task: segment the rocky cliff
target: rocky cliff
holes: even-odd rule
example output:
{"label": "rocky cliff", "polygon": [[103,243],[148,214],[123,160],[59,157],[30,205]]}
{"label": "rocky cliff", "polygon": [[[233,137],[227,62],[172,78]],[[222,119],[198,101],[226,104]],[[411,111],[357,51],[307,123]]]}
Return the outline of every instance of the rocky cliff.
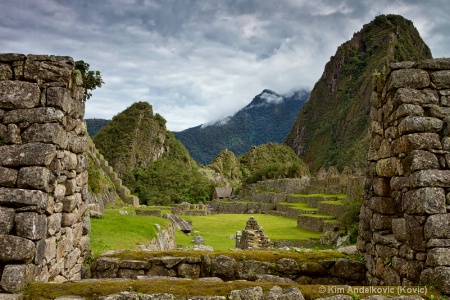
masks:
{"label": "rocky cliff", "polygon": [[368,24],[364,25],[360,31],[354,34],[353,38],[340,46],[325,67],[323,74],[312,90],[309,101],[303,106],[294,125],[284,141],[316,172],[320,167],[337,166],[340,170],[345,166],[358,166],[363,165],[368,145],[367,131],[369,126],[370,99],[373,74],[379,72],[387,62],[391,62],[431,58],[431,53],[428,47],[423,41],[412,22],[398,15],[380,15]]}

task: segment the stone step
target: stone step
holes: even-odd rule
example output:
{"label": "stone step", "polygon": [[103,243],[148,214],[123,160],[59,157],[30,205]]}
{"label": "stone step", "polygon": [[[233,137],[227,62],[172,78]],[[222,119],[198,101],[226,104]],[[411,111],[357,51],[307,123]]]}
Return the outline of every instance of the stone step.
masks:
{"label": "stone step", "polygon": [[297,227],[302,228],[303,228],[317,232],[323,232],[324,230],[324,225],[325,221],[335,219],[333,218],[335,217],[326,215],[310,214],[299,214],[298,218],[297,219]]}
{"label": "stone step", "polygon": [[336,217],[340,215],[345,212],[345,206],[339,201],[322,201],[318,203],[318,208],[317,213],[319,214],[335,216]]}

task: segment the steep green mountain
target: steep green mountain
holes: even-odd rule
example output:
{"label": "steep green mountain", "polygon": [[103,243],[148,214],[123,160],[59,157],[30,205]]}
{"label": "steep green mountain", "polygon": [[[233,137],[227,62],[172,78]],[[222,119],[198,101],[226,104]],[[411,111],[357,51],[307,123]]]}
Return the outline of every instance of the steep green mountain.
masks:
{"label": "steep green mountain", "polygon": [[296,154],[291,148],[283,144],[267,143],[256,147],[252,147],[250,151],[245,154],[239,159],[244,181],[247,183],[252,183],[266,179],[294,178],[309,174],[309,170],[307,166]]}
{"label": "steep green mountain", "polygon": [[312,171],[316,171],[321,167],[337,166],[340,170],[345,166],[363,166],[368,145],[368,137],[370,100],[373,74],[382,69],[387,62],[424,59],[432,57],[431,52],[420,36],[412,22],[398,15],[382,15],[377,17],[371,22],[367,24],[348,41],[339,46],[335,54],[326,65],[322,76],[312,90],[309,100],[302,108],[293,127],[283,142],[288,145],[310,166]]}
{"label": "steep green mountain", "polygon": [[111,121],[110,120],[95,118],[91,118],[89,119],[85,119],[89,136],[92,138],[97,132],[107,124]]}
{"label": "steep green mountain", "polygon": [[187,150],[171,133],[166,130],[166,120],[158,114],[153,114],[152,106],[145,102],[137,102],[117,115],[94,136],[93,140],[97,148],[123,180],[125,185],[134,193],[139,196],[141,203],[160,204],[178,203],[184,201],[193,202],[208,199],[212,192],[212,182],[208,181],[199,171],[195,162],[190,156]]}
{"label": "steep green mountain", "polygon": [[209,164],[222,150],[229,149],[238,156],[242,155],[249,150],[253,146],[271,142],[281,143],[291,128],[300,109],[308,98],[309,92],[302,90],[294,92],[289,95],[281,95],[269,90],[264,90],[259,94],[250,103],[234,115],[213,123],[205,124],[182,131],[173,133],[184,144],[193,158],[199,163],[205,165]]}

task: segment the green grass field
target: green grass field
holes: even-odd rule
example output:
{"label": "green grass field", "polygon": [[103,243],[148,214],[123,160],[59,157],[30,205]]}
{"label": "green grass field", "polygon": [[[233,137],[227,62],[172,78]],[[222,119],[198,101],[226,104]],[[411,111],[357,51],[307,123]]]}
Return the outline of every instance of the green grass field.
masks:
{"label": "green grass field", "polygon": [[90,235],[91,243],[91,249],[95,256],[100,254],[105,251],[121,249],[128,250],[139,250],[138,244],[148,245],[149,241],[156,236],[157,230],[154,224],[158,224],[162,227],[167,227],[171,221],[158,217],[134,215],[134,208],[132,209],[127,209],[129,215],[120,215],[118,209],[106,209],[102,219],[91,218],[91,231]]}
{"label": "green grass field", "polygon": [[[128,209],[129,215],[120,215],[118,209],[106,209],[102,219],[97,219],[91,218],[91,249],[96,256],[107,250],[116,250],[120,249],[129,250],[139,250],[138,245],[147,245],[149,241],[156,236],[157,231],[154,224],[158,224],[162,227],[167,226],[169,221],[165,219],[151,216],[142,216],[134,215],[134,209]],[[211,246],[216,250],[227,250],[235,247],[235,241],[230,238],[235,236],[236,232],[244,229],[247,221],[251,215],[229,214],[216,214],[205,216],[180,216],[187,220],[192,220],[195,233],[190,235],[186,235],[177,229],[176,234],[177,243],[186,246],[192,246],[191,240],[197,234],[203,237],[206,245]],[[272,240],[282,239],[293,240],[298,240],[319,239],[321,234],[319,233],[296,227],[296,220],[294,219],[269,215],[261,215],[255,214],[254,216],[259,223],[264,229],[264,233]]]}
{"label": "green grass field", "polygon": [[[196,234],[201,235],[205,241],[205,244],[211,246],[216,250],[227,250],[235,247],[235,241],[230,238],[235,236],[236,232],[244,229],[247,221],[252,215],[234,214],[216,214],[205,216],[180,216],[187,220],[192,220],[195,234],[188,236],[177,229],[177,243],[186,246],[192,246],[191,240]],[[297,240],[320,239],[321,233],[295,227],[297,222],[295,219],[283,217],[261,214],[255,214],[254,217],[263,228],[265,234],[272,240],[282,239],[289,240]]]}
{"label": "green grass field", "polygon": [[290,194],[291,197],[302,197],[306,198],[311,197],[316,197],[331,198],[335,197],[339,199],[342,199],[348,197],[344,194]]}

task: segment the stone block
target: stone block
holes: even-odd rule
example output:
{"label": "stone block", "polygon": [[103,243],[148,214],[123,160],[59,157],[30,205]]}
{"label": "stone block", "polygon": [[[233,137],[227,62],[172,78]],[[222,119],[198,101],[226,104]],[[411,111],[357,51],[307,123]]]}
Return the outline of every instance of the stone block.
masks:
{"label": "stone block", "polygon": [[6,265],[3,271],[0,283],[2,288],[7,292],[12,293],[18,292],[24,289],[27,285],[33,281],[33,279],[37,272],[37,266],[29,264],[27,265],[21,264],[23,265]]}
{"label": "stone block", "polygon": [[428,59],[422,60],[418,62],[417,67],[423,69],[437,70],[444,69],[450,69],[450,59],[448,58],[434,58],[432,59]]}
{"label": "stone block", "polygon": [[372,198],[368,199],[366,204],[369,208],[378,213],[385,214],[389,214],[391,215],[395,213],[394,203],[392,198],[386,197],[370,197]]}
{"label": "stone block", "polygon": [[48,88],[47,89],[47,105],[51,107],[54,107],[63,111],[64,112],[68,113],[70,110],[72,102],[73,101],[67,88],[63,87],[50,87]]}
{"label": "stone block", "polygon": [[62,218],[61,223],[63,227],[69,227],[76,223],[78,220],[78,213],[76,212],[72,213],[64,213],[62,214]]}
{"label": "stone block", "polygon": [[364,263],[342,258],[337,260],[335,265],[329,271],[332,276],[341,278],[346,280],[359,281],[363,281],[366,271],[366,267]]}
{"label": "stone block", "polygon": [[439,70],[441,71],[436,71],[431,73],[431,77],[432,81],[437,88],[440,89],[450,88],[450,70]]}
{"label": "stone block", "polygon": [[450,214],[438,214],[429,216],[425,224],[424,228],[424,232],[425,238],[430,239],[450,239]]}
{"label": "stone block", "polygon": [[424,284],[428,284],[433,286],[442,292],[446,294],[450,294],[450,267],[441,266],[433,268],[428,268],[423,271],[420,276],[420,282]]}
{"label": "stone block", "polygon": [[55,237],[52,237],[45,239],[45,249],[44,256],[47,262],[49,262],[53,259],[56,258],[56,247],[57,249],[56,239]]}
{"label": "stone block", "polygon": [[5,81],[0,81],[0,108],[12,109],[31,108],[35,107],[39,105],[40,97],[40,90],[37,84],[28,82],[20,81],[13,81],[7,80]]}
{"label": "stone block", "polygon": [[409,157],[410,165],[409,170],[412,172],[419,170],[432,169],[439,169],[440,165],[438,160],[436,156],[432,153],[427,151],[421,150],[415,150],[410,153]]}
{"label": "stone block", "polygon": [[62,149],[66,149],[69,143],[66,131],[64,129],[60,124],[56,123],[51,123],[39,124],[35,123],[25,130],[26,131],[22,134],[22,138],[25,143],[39,142],[46,143],[51,143],[57,145]]}
{"label": "stone block", "polygon": [[392,230],[395,237],[398,241],[406,241],[407,237],[406,230],[406,220],[403,218],[399,218],[395,219],[392,219]]}
{"label": "stone block", "polygon": [[410,181],[411,187],[446,187],[450,186],[450,170],[421,170],[415,172],[410,175]]}
{"label": "stone block", "polygon": [[400,176],[404,174],[403,164],[402,164],[401,160],[395,157],[391,157],[391,158],[380,159],[377,163],[376,167],[376,171],[379,177],[387,177]]}
{"label": "stone block", "polygon": [[424,109],[419,105],[406,103],[402,103],[397,109],[389,119],[391,122],[405,117],[412,116],[420,116],[420,117],[424,115]]}
{"label": "stone block", "polygon": [[440,266],[450,266],[450,248],[433,248],[428,250],[426,264],[429,266],[435,267]]}
{"label": "stone block", "polygon": [[13,73],[11,68],[8,64],[0,63],[0,81],[12,80],[13,78]]}
{"label": "stone block", "polygon": [[62,165],[65,170],[75,170],[77,169],[78,161],[77,155],[73,153],[68,151],[64,151],[64,156],[62,160]]}
{"label": "stone block", "polygon": [[70,80],[74,66],[73,58],[64,56],[36,55],[27,55],[27,59],[25,62],[24,72],[24,76],[25,80],[30,81],[36,81],[40,83],[51,82],[57,82],[67,84]]}
{"label": "stone block", "polygon": [[441,130],[443,126],[443,122],[439,119],[431,117],[408,116],[403,119],[400,123],[398,127],[400,135],[411,133],[432,132],[437,132]]}
{"label": "stone block", "polygon": [[430,77],[426,71],[418,69],[401,69],[399,70],[394,70],[390,75],[387,85],[387,90],[390,91],[397,88],[402,88],[407,87],[412,88],[416,88],[420,89],[429,86],[430,82]]}
{"label": "stone block", "polygon": [[415,104],[419,105],[430,104],[434,104],[439,105],[439,96],[436,90],[431,89],[427,89],[421,90],[410,88],[399,88],[396,93],[394,97],[394,102],[400,105],[405,103],[408,104]]}
{"label": "stone block", "polygon": [[77,206],[77,200],[75,196],[76,195],[70,195],[65,197],[64,197],[62,201],[61,201],[63,204],[63,212],[65,213],[69,213],[73,211]]}
{"label": "stone block", "polygon": [[36,252],[36,254],[34,260],[34,264],[36,265],[40,265],[45,257],[45,250],[46,244],[45,239],[42,239],[35,242]]}
{"label": "stone block", "polygon": [[8,124],[7,127],[7,135],[6,142],[12,144],[21,144],[22,142],[20,128],[15,124]]}
{"label": "stone block", "polygon": [[35,190],[16,189],[10,188],[4,188],[0,187],[0,205],[3,206],[14,207],[18,207],[33,206],[39,209],[45,210],[47,206],[48,202],[48,194],[41,191]]}
{"label": "stone block", "polygon": [[297,274],[300,270],[298,264],[294,259],[286,258],[280,258],[282,259],[278,259],[276,262],[275,268],[278,272],[290,275]]}
{"label": "stone block", "polygon": [[56,179],[52,172],[48,168],[36,166],[37,167],[24,167],[20,169],[18,175],[17,186],[20,188],[41,190],[45,192],[49,192],[53,191],[54,186]]}
{"label": "stone block", "polygon": [[14,187],[16,183],[18,174],[18,171],[13,169],[1,167],[0,165],[0,186],[7,187]]}
{"label": "stone block", "polygon": [[197,279],[200,277],[200,264],[181,263],[177,266],[178,276],[182,278],[186,278]]}
{"label": "stone block", "polygon": [[211,270],[212,272],[212,276],[217,277],[224,279],[230,279],[234,278],[234,272],[236,264],[236,263],[235,259],[223,255],[219,255],[213,259],[212,262]]}
{"label": "stone block", "polygon": [[391,193],[390,180],[387,178],[375,178],[373,182],[374,193],[379,196],[384,197],[390,197]]}
{"label": "stone block", "polygon": [[416,190],[409,191],[404,194],[403,201],[403,211],[409,214],[414,215],[433,214],[446,213],[446,203],[445,192],[443,188],[424,187],[426,188],[420,188]]}
{"label": "stone block", "polygon": [[76,192],[77,185],[76,184],[76,180],[74,179],[68,179],[70,180],[66,180],[64,183],[66,189],[65,196],[72,195]]}
{"label": "stone block", "polygon": [[69,150],[77,154],[80,154],[86,151],[87,147],[87,137],[85,136],[77,136],[73,135],[69,137]]}
{"label": "stone block", "polygon": [[15,213],[14,209],[4,207],[0,207],[0,235],[9,234],[9,233],[14,226]]}
{"label": "stone block", "polygon": [[62,218],[62,214],[60,213],[55,213],[47,217],[47,234],[50,236],[52,236],[59,232],[60,232],[61,228]]}
{"label": "stone block", "polygon": [[26,109],[22,109],[12,110],[5,113],[3,120],[4,124],[27,122],[31,124],[38,123],[48,123],[52,122],[63,123],[64,113],[60,110],[50,107],[37,107],[39,108]]}
{"label": "stone block", "polygon": [[84,171],[80,173],[75,177],[77,186],[81,187],[87,184],[88,180],[88,172],[86,171]]}
{"label": "stone block", "polygon": [[420,217],[412,216],[405,214],[406,226],[406,243],[411,249],[422,252],[426,251],[426,243],[424,235],[424,228],[420,222]]}
{"label": "stone block", "polygon": [[413,133],[415,134],[410,134],[402,136],[399,138],[393,141],[391,145],[392,149],[391,149],[393,154],[396,155],[403,153],[408,153],[414,150],[431,150],[436,149],[438,150],[443,148],[441,144],[439,135],[435,133]]}
{"label": "stone block", "polygon": [[371,226],[372,230],[390,230],[392,227],[392,216],[380,214],[378,213],[374,213],[371,222]]}
{"label": "stone block", "polygon": [[408,177],[392,177],[390,181],[390,185],[393,191],[399,191],[410,187],[410,182]]}
{"label": "stone block", "polygon": [[0,262],[14,262],[31,263],[33,260],[36,252],[35,244],[31,241],[27,239],[21,237],[9,235],[0,235]]}
{"label": "stone block", "polygon": [[[39,143],[30,143],[22,145],[14,145],[0,146],[0,166],[10,166],[14,167],[23,166],[49,166],[56,154],[56,148],[54,145]],[[36,155],[37,152],[40,155]]]}
{"label": "stone block", "polygon": [[25,212],[23,213],[17,213],[15,217],[16,231],[17,235],[35,241],[40,239],[45,238],[47,231],[47,220],[45,215],[40,214],[33,212]]}

